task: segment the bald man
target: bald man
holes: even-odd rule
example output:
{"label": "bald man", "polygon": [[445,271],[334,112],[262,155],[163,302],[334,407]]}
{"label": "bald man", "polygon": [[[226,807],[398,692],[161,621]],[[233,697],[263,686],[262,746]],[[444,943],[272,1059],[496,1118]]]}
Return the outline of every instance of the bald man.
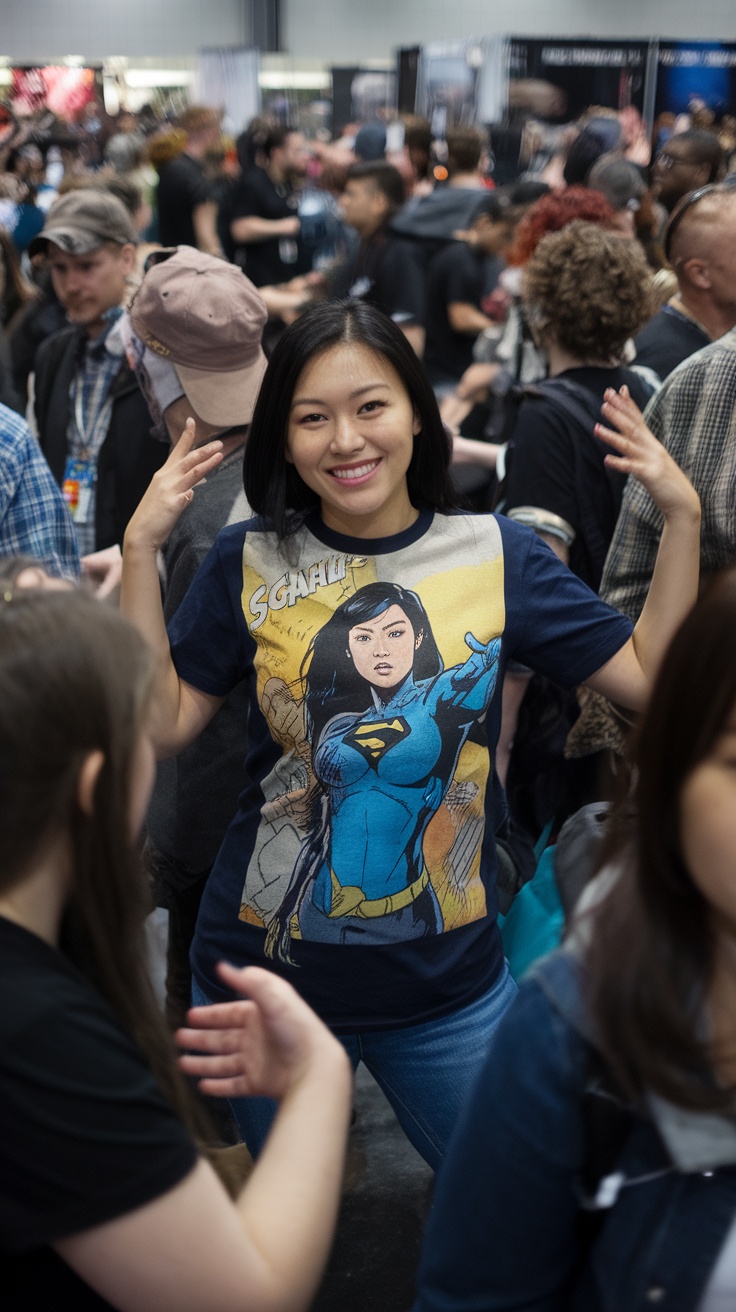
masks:
{"label": "bald man", "polygon": [[678,291],[636,337],[636,364],[648,366],[663,380],[685,359],[725,334],[736,325],[736,188],[717,183],[697,199],[685,198],[673,213],[665,231],[665,248],[678,282]]}

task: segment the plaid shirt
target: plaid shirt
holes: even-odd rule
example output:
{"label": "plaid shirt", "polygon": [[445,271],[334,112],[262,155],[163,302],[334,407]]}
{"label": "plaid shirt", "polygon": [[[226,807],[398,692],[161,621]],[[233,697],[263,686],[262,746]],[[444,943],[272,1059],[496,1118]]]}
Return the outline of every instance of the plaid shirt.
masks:
{"label": "plaid shirt", "polygon": [[[644,416],[652,431],[687,474],[702,500],[701,571],[704,577],[736,561],[736,328],[685,361],[671,374],[649,404]],[[609,551],[601,586],[601,597],[636,622],[642,609],[649,589],[664,518],[640,483],[629,478],[615,532]]]}
{"label": "plaid shirt", "polygon": [[79,578],[80,566],[74,530],[65,502],[36,441],[25,422],[13,411],[0,404],[0,556],[31,555],[39,559],[52,575],[74,579]]}

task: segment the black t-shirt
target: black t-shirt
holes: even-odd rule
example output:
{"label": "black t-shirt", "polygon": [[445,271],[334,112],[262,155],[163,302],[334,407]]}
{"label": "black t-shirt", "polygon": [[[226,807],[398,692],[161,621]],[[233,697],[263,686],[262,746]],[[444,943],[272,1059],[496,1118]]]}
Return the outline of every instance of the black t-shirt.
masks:
{"label": "black t-shirt", "polygon": [[201,163],[184,153],[162,165],[157,193],[157,203],[160,239],[163,246],[189,245],[196,247],[197,243],[193,222],[193,213],[196,207],[213,199],[212,189],[205,176]]}
{"label": "black t-shirt", "polygon": [[430,263],[427,285],[425,320],[426,328],[426,340],[423,362],[432,382],[458,381],[472,362],[475,336],[453,330],[448,317],[448,306],[452,303],[468,303],[480,310],[483,298],[490,293],[497,284],[499,274],[503,266],[500,260],[475,249],[465,242],[455,242],[438,253]]}
{"label": "black t-shirt", "polygon": [[510,446],[504,504],[504,511],[527,505],[549,511],[565,520],[575,532],[569,558],[570,569],[597,592],[599,588],[602,569],[600,538],[603,557],[614,532],[626,478],[605,468],[604,457],[611,450],[593,434],[606,388],[627,385],[635,402],[643,408],[652,391],[640,375],[626,368],[571,368],[544,385],[549,388],[566,380],[582,390],[582,404],[591,411],[588,431],[559,404],[546,395],[525,399],[520,408]]}
{"label": "black t-shirt", "polygon": [[330,289],[333,298],[350,297],[363,300],[377,307],[399,324],[423,323],[424,317],[425,277],[421,255],[414,242],[400,238],[384,227],[379,230],[360,246],[354,257],[335,272]]}
{"label": "black t-shirt", "polygon": [[177,1185],[195,1166],[196,1152],[188,1133],[160,1094],[144,1057],[117,1021],[107,1003],[59,952],[35,935],[0,916],[0,1254],[2,1258],[2,1306],[5,1311],[77,1312],[111,1307],[49,1247],[54,1242],[135,1210]]}
{"label": "black t-shirt", "polygon": [[635,338],[636,364],[648,367],[655,371],[662,381],[683,361],[709,344],[711,339],[697,323],[671,306],[666,304]]}
{"label": "black t-shirt", "polygon": [[263,168],[255,167],[236,182],[223,202],[220,226],[221,234],[226,236],[226,249],[234,263],[238,264],[256,286],[279,284],[310,270],[311,262],[300,235],[272,238],[262,241],[238,244],[230,232],[230,225],[236,219],[253,216],[269,220],[279,220],[298,215],[298,193],[287,184],[275,184]]}

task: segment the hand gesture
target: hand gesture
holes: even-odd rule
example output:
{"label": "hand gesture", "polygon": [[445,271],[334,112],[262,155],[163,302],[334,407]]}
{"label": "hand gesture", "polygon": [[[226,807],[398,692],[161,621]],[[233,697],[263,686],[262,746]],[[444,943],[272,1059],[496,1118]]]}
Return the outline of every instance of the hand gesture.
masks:
{"label": "hand gesture", "polygon": [[178,1059],[185,1074],[198,1077],[202,1093],[233,1098],[248,1095],[266,1096],[281,1099],[306,1073],[313,1073],[316,1065],[346,1058],[342,1048],[315,1014],[288,983],[269,971],[256,967],[238,969],[221,962],[217,970],[224,984],[249,1000],[192,1008],[188,1014],[189,1025],[176,1032],[176,1041],[182,1048],[199,1050],[197,1055],[189,1052]]}
{"label": "hand gesture", "polygon": [[126,542],[156,550],[164,546],[180,516],[194,498],[196,485],[222,460],[222,442],[215,440],[193,450],[196,435],[195,421],[189,418],[179,440],[173,448],[165,464],[157,471],[130,521],[126,534]]}
{"label": "hand gesture", "polygon": [[86,555],[81,558],[81,564],[84,577],[91,583],[95,595],[100,601],[110,598],[120,583],[122,574],[122,554],[118,543],[112,546]]}
{"label": "hand gesture", "polygon": [[606,390],[602,413],[611,428],[597,423],[595,430],[597,436],[618,451],[618,455],[607,454],[605,458],[606,465],[625,474],[631,474],[641,482],[667,520],[684,514],[690,517],[700,513],[700,503],[694,488],[685,474],[645,424],[641,411],[631,398],[627,387],[623,385],[618,393],[611,389]]}
{"label": "hand gesture", "polygon": [[496,638],[485,644],[476,639],[472,633],[468,632],[465,636],[465,642],[472,652],[480,658],[479,664],[488,669],[493,669],[498,663],[501,645],[501,638]]}

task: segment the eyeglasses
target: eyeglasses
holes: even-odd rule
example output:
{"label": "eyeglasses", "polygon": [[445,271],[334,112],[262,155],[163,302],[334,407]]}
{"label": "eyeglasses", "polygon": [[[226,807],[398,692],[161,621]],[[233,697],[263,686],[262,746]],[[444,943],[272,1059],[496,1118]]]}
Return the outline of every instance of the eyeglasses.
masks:
{"label": "eyeglasses", "polygon": [[655,160],[655,164],[667,171],[677,164],[689,164],[692,162],[680,157],[674,156],[665,151],[661,151]]}
{"label": "eyeglasses", "polygon": [[694,190],[681,200],[672,213],[664,231],[663,240],[663,249],[668,263],[672,264],[670,252],[673,238],[685,215],[697,204],[707,196],[715,194],[732,194],[733,189],[725,186],[721,183],[710,183]]}

